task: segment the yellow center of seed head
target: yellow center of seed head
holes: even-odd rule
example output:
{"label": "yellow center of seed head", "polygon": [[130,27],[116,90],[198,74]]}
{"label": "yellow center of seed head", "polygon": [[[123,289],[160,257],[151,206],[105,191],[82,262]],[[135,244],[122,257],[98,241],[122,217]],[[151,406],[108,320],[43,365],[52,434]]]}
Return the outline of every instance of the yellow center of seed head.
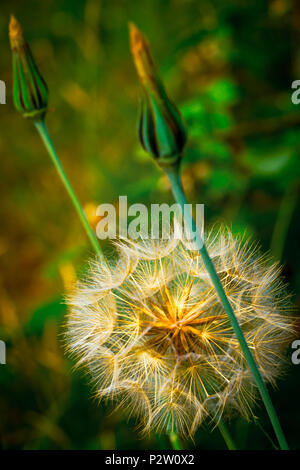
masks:
{"label": "yellow center of seed head", "polygon": [[185,294],[185,302],[179,302],[180,307],[171,301],[171,296],[166,287],[163,297],[163,304],[156,301],[150,300],[151,319],[147,320],[141,321],[140,325],[146,333],[147,340],[144,347],[157,353],[164,354],[170,346],[171,342],[176,354],[180,355],[192,352],[199,352],[205,350],[207,346],[206,341],[209,336],[205,330],[214,321],[223,319],[223,315],[219,315],[205,316],[205,311],[200,308],[195,312],[194,306],[188,306],[187,303],[190,291]]}

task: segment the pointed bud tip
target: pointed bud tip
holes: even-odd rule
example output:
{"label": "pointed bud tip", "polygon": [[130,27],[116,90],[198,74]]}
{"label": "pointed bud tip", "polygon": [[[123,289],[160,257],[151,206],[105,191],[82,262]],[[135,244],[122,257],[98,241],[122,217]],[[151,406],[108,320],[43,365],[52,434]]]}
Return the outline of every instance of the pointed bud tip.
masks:
{"label": "pointed bud tip", "polygon": [[20,24],[17,20],[13,14],[10,16],[9,29],[9,35],[11,47],[12,49],[16,49],[21,46],[24,42],[24,39],[23,30]]}

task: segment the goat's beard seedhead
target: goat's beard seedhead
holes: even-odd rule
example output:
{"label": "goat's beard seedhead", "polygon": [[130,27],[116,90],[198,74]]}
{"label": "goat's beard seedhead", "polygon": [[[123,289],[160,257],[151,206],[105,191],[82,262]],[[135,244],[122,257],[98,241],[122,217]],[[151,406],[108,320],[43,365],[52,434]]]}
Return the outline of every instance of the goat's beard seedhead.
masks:
{"label": "goat's beard seedhead", "polygon": [[[217,423],[223,413],[230,414],[236,409],[246,417],[251,417],[256,394],[256,386],[234,333],[199,255],[188,249],[184,240],[172,237],[168,240],[157,241],[143,240],[137,241],[125,240],[117,244],[119,255],[117,262],[107,264],[93,260],[87,278],[78,284],[68,300],[67,348],[76,359],[77,366],[85,366],[93,379],[96,395],[100,398],[111,398],[116,405],[136,416],[143,431],[154,430],[168,432],[172,430],[185,436],[192,435],[207,416]],[[294,333],[294,323],[290,316],[291,304],[280,276],[280,269],[265,256],[261,256],[256,246],[233,236],[229,230],[224,228],[207,236],[206,245],[249,346],[265,381],[273,383],[282,371],[285,350]]]}

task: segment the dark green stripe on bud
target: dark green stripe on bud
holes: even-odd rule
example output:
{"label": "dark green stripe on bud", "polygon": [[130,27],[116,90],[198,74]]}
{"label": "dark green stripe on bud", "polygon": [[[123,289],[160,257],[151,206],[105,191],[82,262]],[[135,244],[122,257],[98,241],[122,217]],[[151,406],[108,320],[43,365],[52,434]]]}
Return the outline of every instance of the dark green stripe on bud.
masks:
{"label": "dark green stripe on bud", "polygon": [[170,166],[177,165],[182,155],[187,137],[186,131],[179,111],[175,105],[168,97],[153,61],[151,54],[149,45],[147,41],[135,25],[131,24],[130,27],[131,49],[138,74],[144,91],[139,126],[139,136],[141,143],[145,150],[151,154],[157,161],[160,166]]}
{"label": "dark green stripe on bud", "polygon": [[14,16],[11,16],[9,27],[9,35],[12,52],[13,72],[13,99],[15,107],[24,117],[38,120],[43,118],[47,110],[48,100],[48,88],[37,67],[28,44],[25,40],[22,28]]}

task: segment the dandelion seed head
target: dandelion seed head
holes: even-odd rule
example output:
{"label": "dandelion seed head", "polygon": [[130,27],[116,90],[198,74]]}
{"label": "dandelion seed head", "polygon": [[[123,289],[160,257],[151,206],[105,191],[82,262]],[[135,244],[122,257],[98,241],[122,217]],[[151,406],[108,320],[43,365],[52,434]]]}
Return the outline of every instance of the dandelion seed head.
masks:
{"label": "dandelion seed head", "polygon": [[[116,406],[127,410],[128,415],[135,415],[141,428],[145,432],[155,429],[159,432],[175,431],[184,436],[192,435],[206,418],[217,423],[223,414],[230,414],[236,411],[251,419],[256,398],[256,387],[240,346],[199,255],[187,248],[185,240],[175,238],[168,241],[124,240],[117,242],[118,261],[111,265],[93,261],[86,279],[79,283],[68,300],[69,308],[66,335],[68,352],[75,358],[77,366],[84,366],[91,375],[98,399],[112,399]],[[229,229],[223,228],[208,234],[206,245],[256,362],[265,381],[274,384],[283,369],[286,347],[294,334],[294,322],[290,315],[291,303],[277,265],[271,264],[267,256],[261,255],[256,245],[233,236]]]}

